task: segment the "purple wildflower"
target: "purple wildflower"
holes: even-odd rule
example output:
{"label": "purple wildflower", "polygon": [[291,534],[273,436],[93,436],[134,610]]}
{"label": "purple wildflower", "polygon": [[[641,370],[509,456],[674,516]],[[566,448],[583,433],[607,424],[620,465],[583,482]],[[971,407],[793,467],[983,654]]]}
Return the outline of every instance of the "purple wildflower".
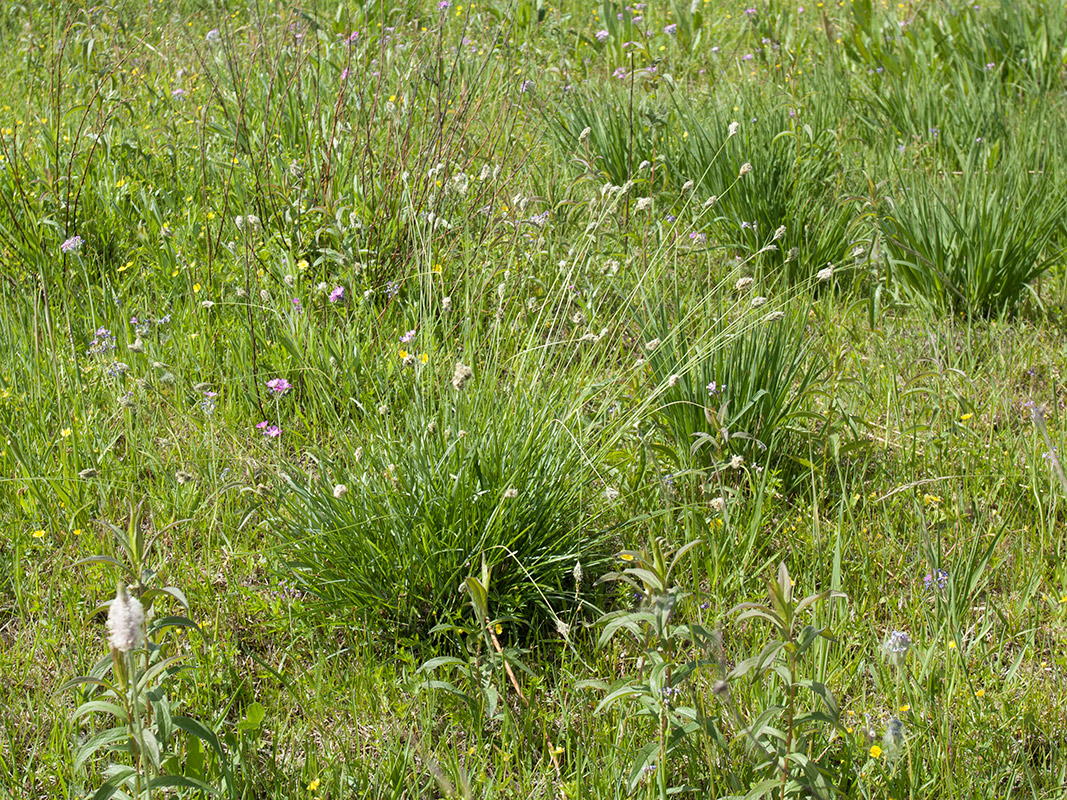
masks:
{"label": "purple wildflower", "polygon": [[282,430],[279,426],[275,425],[270,425],[263,430],[263,435],[272,438],[277,438],[282,434]]}
{"label": "purple wildflower", "polygon": [[330,292],[329,296],[329,300],[331,303],[335,303],[342,299],[346,290],[341,286],[337,286]]}
{"label": "purple wildflower", "polygon": [[677,31],[677,23],[672,23],[665,26],[663,30],[665,34],[671,36],[676,35]]}
{"label": "purple wildflower", "polygon": [[78,251],[84,242],[84,240],[78,235],[69,238],[62,243],[61,249],[64,254],[67,254]]}
{"label": "purple wildflower", "polygon": [[400,337],[400,343],[405,344],[409,343],[414,340],[417,332],[413,329],[408,331]]}
{"label": "purple wildflower", "polygon": [[601,29],[595,33],[595,37],[598,42],[604,42],[610,35],[609,31],[605,29]]}
{"label": "purple wildflower", "polygon": [[92,341],[89,347],[89,354],[94,355],[101,355],[116,348],[115,337],[108,329],[101,327],[96,330]]}
{"label": "purple wildflower", "polygon": [[290,383],[285,378],[276,378],[267,382],[266,385],[271,391],[279,395],[283,395],[289,391],[292,388]]}
{"label": "purple wildflower", "polygon": [[930,590],[935,588],[942,590],[947,587],[949,576],[946,570],[939,568],[926,575],[923,580],[925,589]]}
{"label": "purple wildflower", "polygon": [[388,281],[386,285],[386,292],[388,297],[391,298],[395,297],[399,292],[399,284],[395,281]]}

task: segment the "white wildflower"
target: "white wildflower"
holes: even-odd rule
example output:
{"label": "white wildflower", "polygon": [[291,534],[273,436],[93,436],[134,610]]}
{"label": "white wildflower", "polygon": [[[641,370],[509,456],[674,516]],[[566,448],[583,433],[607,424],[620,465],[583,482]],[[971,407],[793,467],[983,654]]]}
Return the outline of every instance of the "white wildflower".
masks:
{"label": "white wildflower", "polygon": [[339,484],[333,487],[333,494],[334,498],[339,499],[343,498],[348,491],[347,486],[343,484]]}
{"label": "white wildflower", "polygon": [[819,270],[816,276],[818,281],[823,282],[829,280],[833,277],[834,268],[832,264],[828,264],[825,268]]}
{"label": "white wildflower", "polygon": [[746,162],[741,165],[739,172],[738,177],[740,178],[752,171],[753,168],[750,162]]}
{"label": "white wildflower", "polygon": [[731,137],[737,134],[739,130],[739,123],[736,121],[732,121],[728,127],[728,137]]}

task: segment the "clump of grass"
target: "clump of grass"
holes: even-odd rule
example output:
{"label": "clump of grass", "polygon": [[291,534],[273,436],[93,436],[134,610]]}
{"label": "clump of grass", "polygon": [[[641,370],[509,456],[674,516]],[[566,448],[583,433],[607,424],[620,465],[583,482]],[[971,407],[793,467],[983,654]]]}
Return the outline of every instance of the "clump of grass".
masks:
{"label": "clump of grass", "polygon": [[483,560],[493,571],[494,606],[530,620],[573,599],[572,570],[577,562],[592,568],[603,558],[604,535],[589,528],[583,512],[595,473],[575,428],[577,418],[563,407],[516,387],[506,393],[491,385],[478,388],[478,381],[458,393],[381,410],[362,443],[360,457],[346,466],[322,464],[326,482],[309,483],[292,477],[284,502],[284,537],[289,548],[288,563],[300,584],[329,603],[355,607],[385,628],[397,624],[409,630],[425,630],[463,605],[457,592],[464,578]]}
{"label": "clump of grass", "polygon": [[[776,451],[790,429],[809,409],[811,394],[824,370],[816,354],[811,352],[805,334],[808,319],[802,304],[796,307],[768,302],[750,277],[742,277],[728,293],[715,293],[689,312],[681,323],[671,329],[662,315],[644,333],[658,344],[648,356],[653,375],[660,392],[658,416],[668,433],[681,463],[704,467],[726,465],[736,456],[751,463],[763,463],[782,454]],[[654,331],[664,335],[652,337]]]}
{"label": "clump of grass", "polygon": [[1015,313],[1031,285],[1061,254],[1056,242],[1057,229],[1067,208],[1067,199],[1054,178],[1039,167],[1053,167],[1048,160],[1035,164],[1016,155],[1008,157],[994,169],[988,168],[982,146],[978,145],[962,173],[942,176],[929,191],[913,185],[924,178],[913,174],[909,185],[882,205],[879,221],[891,267],[892,277],[911,297],[941,309],[983,316]]}

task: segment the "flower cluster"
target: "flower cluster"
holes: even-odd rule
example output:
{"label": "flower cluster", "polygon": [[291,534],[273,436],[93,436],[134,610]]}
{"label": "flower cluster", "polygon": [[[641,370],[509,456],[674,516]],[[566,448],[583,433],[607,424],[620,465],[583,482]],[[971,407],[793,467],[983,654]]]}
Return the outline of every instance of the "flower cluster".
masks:
{"label": "flower cluster", "polygon": [[255,425],[256,429],[260,430],[263,436],[274,439],[278,438],[281,434],[282,430],[278,425],[272,424],[265,420]]}
{"label": "flower cluster", "polygon": [[280,396],[284,395],[293,387],[285,378],[275,378],[266,383],[267,388],[274,394]]}
{"label": "flower cluster", "polygon": [[944,590],[947,586],[949,578],[948,572],[943,569],[939,568],[924,576],[923,582],[926,590],[934,590],[932,589]]}
{"label": "flower cluster", "polygon": [[84,240],[78,234],[64,241],[61,246],[61,251],[65,254],[75,253],[80,249],[84,242]]}
{"label": "flower cluster", "polygon": [[87,352],[91,355],[102,355],[115,349],[116,345],[114,336],[109,329],[102,327],[96,330]]}

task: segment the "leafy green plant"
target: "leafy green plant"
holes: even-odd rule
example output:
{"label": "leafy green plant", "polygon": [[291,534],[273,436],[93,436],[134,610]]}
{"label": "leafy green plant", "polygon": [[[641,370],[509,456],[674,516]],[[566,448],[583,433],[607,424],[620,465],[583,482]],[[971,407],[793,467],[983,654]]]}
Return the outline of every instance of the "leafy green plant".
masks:
{"label": "leafy green plant", "polygon": [[441,623],[430,631],[435,634],[451,633],[459,636],[467,651],[467,659],[450,656],[441,656],[430,659],[421,665],[418,672],[428,675],[440,672],[450,672],[462,678],[460,687],[453,681],[429,678],[421,685],[420,690],[442,690],[464,701],[473,720],[483,724],[501,720],[508,711],[508,705],[500,701],[509,692],[508,681],[520,698],[524,697],[513,670],[533,674],[522,660],[522,651],[512,646],[502,647],[498,637],[504,625],[516,622],[515,618],[491,618],[490,611],[491,570],[483,559],[480,575],[467,577],[463,584],[474,618],[474,625],[470,627],[453,623]]}
{"label": "leafy green plant", "polygon": [[168,683],[185,670],[183,653],[171,653],[166,637],[178,629],[200,630],[187,615],[150,616],[155,601],[167,595],[189,610],[184,594],[174,586],[148,588],[155,575],[147,563],[155,538],[175,524],[159,529],[153,538],[144,538],[146,519],[144,502],[132,509],[126,531],[110,524],[119,556],[92,556],[77,563],[117,566],[131,582],[130,587],[120,577],[115,598],[107,605],[110,655],[98,663],[88,675],[77,677],[64,684],[63,690],[76,690],[81,702],[72,715],[72,721],[94,716],[110,717],[114,725],[89,737],[78,749],[73,764],[75,771],[102,752],[107,752],[111,759],[101,772],[104,779],[93,797],[105,800],[116,795],[135,798],[151,797],[166,789],[204,791],[215,795],[226,793],[236,798],[236,785],[231,777],[229,758],[216,733],[194,718],[176,712],[178,703],[170,698]]}
{"label": "leafy green plant", "polygon": [[[769,776],[749,788],[749,795],[754,797],[772,793],[782,798],[789,796],[830,797],[834,790],[827,778],[825,768],[811,754],[819,750],[811,741],[821,726],[834,731],[839,724],[840,710],[827,685],[819,680],[802,676],[801,664],[819,638],[830,639],[825,629],[803,621],[802,613],[834,597],[844,597],[843,593],[825,590],[794,601],[792,580],[784,561],[778,568],[777,580],[768,581],[768,600],[767,604],[743,603],[732,609],[737,624],[756,619],[769,624],[773,636],[758,654],[738,663],[727,676],[726,683],[737,681],[751,672],[755,679],[762,680],[769,676],[776,677],[784,694],[784,702],[771,704],[747,727],[746,733],[763,760],[758,770]],[[817,701],[814,708],[801,708],[800,692],[810,692]],[[823,739],[821,753],[828,753]]]}
{"label": "leafy green plant", "polygon": [[721,644],[717,634],[699,623],[676,623],[674,617],[681,613],[687,593],[674,583],[675,573],[687,555],[700,545],[700,540],[692,541],[672,552],[661,540],[653,539],[647,551],[622,551],[618,559],[630,565],[620,572],[610,572],[600,580],[620,582],[639,596],[638,608],[607,612],[598,622],[601,630],[597,646],[605,647],[618,637],[625,636],[637,650],[636,675],[627,675],[610,685],[602,681],[583,681],[578,685],[605,693],[595,710],[598,714],[626,701],[634,718],[651,722],[656,737],[637,751],[629,771],[627,788],[630,793],[651,774],[656,795],[665,799],[669,791],[669,758],[682,752],[690,752],[708,766],[711,788],[716,786],[717,759],[710,746],[726,746],[717,716],[707,709],[700,678],[720,670]]}
{"label": "leafy green plant", "polygon": [[[758,653],[727,671],[721,635],[698,622],[676,623],[673,618],[684,610],[687,593],[675,583],[675,572],[685,556],[700,544],[693,540],[672,553],[660,540],[652,540],[648,551],[623,551],[618,557],[630,565],[620,572],[606,574],[603,580],[621,582],[639,594],[639,608],[613,611],[601,617],[599,646],[604,647],[624,633],[636,648],[635,676],[626,676],[609,685],[599,680],[581,684],[605,692],[596,712],[600,713],[627,700],[635,719],[651,719],[657,737],[638,751],[630,770],[628,788],[632,792],[652,773],[650,784],[656,797],[695,788],[691,785],[671,786],[670,757],[685,754],[706,771],[700,776],[705,789],[714,793],[746,791],[748,796],[830,796],[834,791],[819,760],[811,757],[814,732],[821,727],[837,728],[840,712],[826,684],[801,674],[801,664],[819,638],[829,638],[824,629],[802,622],[802,613],[841,593],[823,591],[794,602],[790,577],[784,562],[769,586],[769,604],[743,603],[731,610],[737,624],[752,619],[770,623],[775,636]],[[760,682],[771,673],[779,679],[784,698],[772,702],[747,723],[735,695],[747,675]],[[800,696],[806,690],[818,700],[810,709]],[[737,752],[734,735],[744,741],[744,752]]]}

